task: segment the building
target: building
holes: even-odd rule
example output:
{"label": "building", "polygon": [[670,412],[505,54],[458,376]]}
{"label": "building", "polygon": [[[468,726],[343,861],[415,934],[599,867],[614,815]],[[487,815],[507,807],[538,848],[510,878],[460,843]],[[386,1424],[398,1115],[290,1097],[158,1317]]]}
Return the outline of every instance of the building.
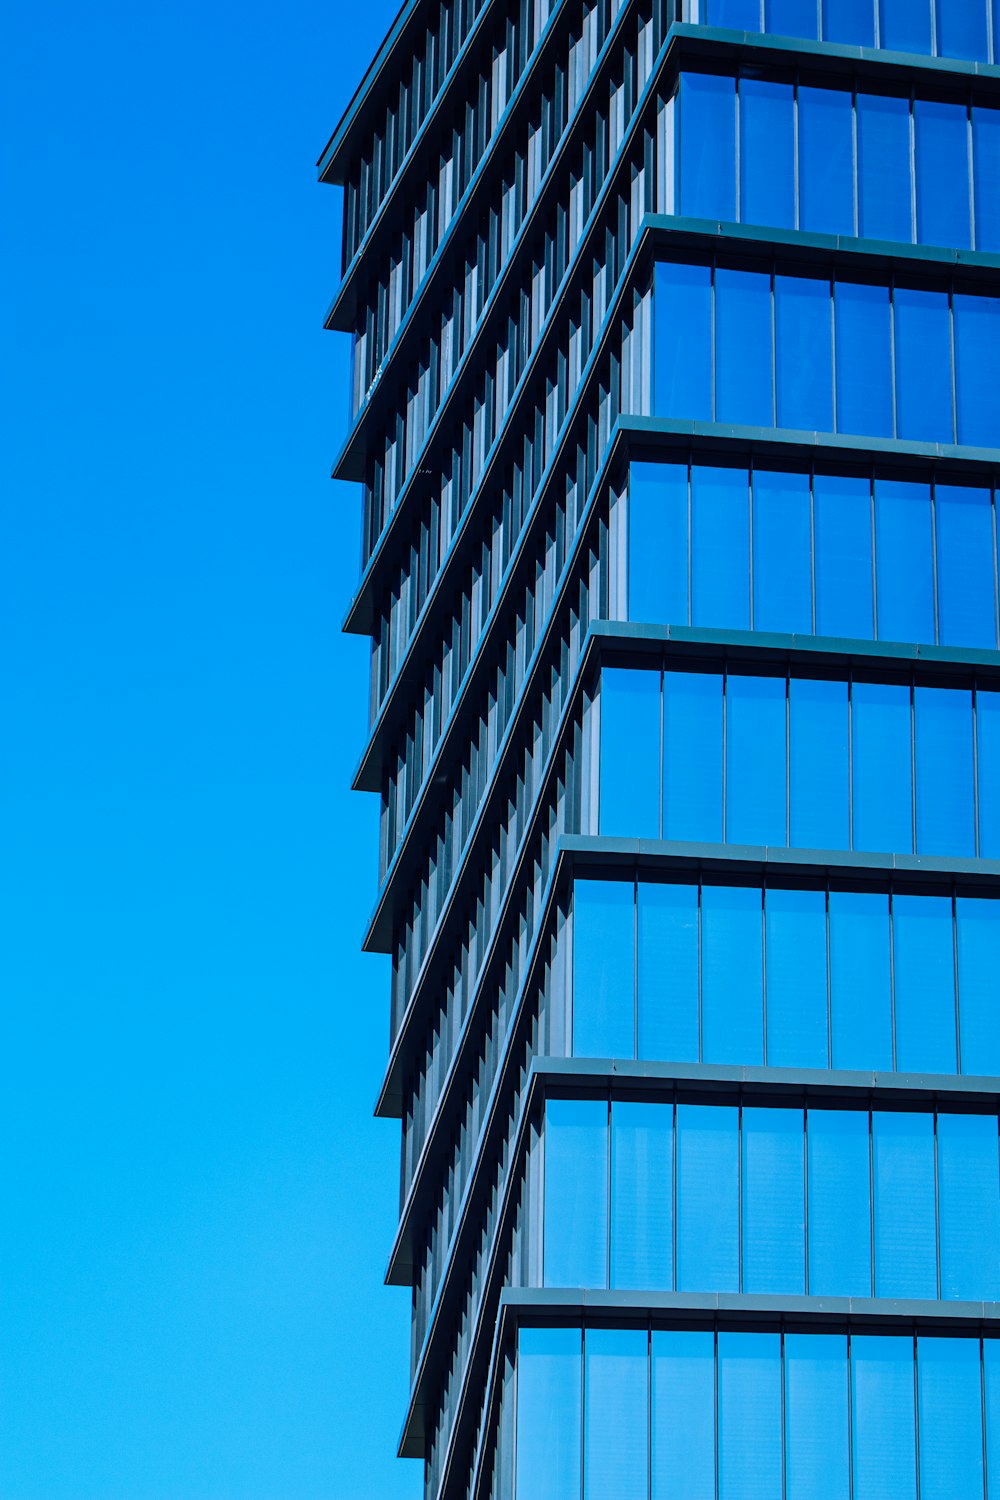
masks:
{"label": "building", "polygon": [[381,794],[381,884],[367,942],[392,954],[391,1047],[379,1111],[402,1119],[401,1211],[388,1279],[413,1286],[412,1391],[400,1451],[424,1459],[426,1500],[960,1500],[1000,1492],[1000,1025],[1000,677],[995,490],[1000,444],[1000,8],[991,0],[724,0],[529,0],[408,0],[320,162],[320,177],[345,187],[344,276],[328,322],[354,334],[353,422],[335,472],[364,486],[363,570],[346,628],[372,636],[371,727],[356,786]]}

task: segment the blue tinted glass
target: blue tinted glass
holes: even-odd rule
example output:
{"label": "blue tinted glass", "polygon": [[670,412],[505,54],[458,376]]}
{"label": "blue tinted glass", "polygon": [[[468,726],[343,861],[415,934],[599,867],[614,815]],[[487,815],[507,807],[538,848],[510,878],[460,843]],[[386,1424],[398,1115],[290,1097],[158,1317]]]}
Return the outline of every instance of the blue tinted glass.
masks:
{"label": "blue tinted glass", "polygon": [[969,162],[969,128],[966,105],[917,99],[914,104],[917,237],[921,243],[967,248],[971,245],[971,228]]}
{"label": "blue tinted glass", "polygon": [[759,1064],[763,1062],[763,1001],[762,898],[760,889],[705,885],[702,892],[702,961],[703,1061],[710,1063]]}
{"label": "blue tinted glass", "polygon": [[804,1166],[803,1114],[800,1110],[777,1108],[744,1108],[742,1139],[743,1151],[743,1292],[748,1293],[776,1293],[799,1294],[805,1293]]}
{"label": "blue tinted glass", "polygon": [[818,15],[815,0],[766,0],[765,9],[765,30],[773,34],[812,38],[816,38]]}
{"label": "blue tinted glass", "polygon": [[714,1335],[711,1331],[659,1330],[652,1332],[651,1348],[652,1420],[652,1500],[715,1500],[715,1368]]}
{"label": "blue tinted glass", "polygon": [[933,555],[930,488],[928,484],[878,479],[875,486],[878,633],[881,640],[934,643]]}
{"label": "blue tinted glass", "polygon": [[726,687],[726,841],[747,844],[786,845],[786,685],[783,678],[728,676]]}
{"label": "blue tinted glass", "polygon": [[654,305],[654,410],[656,415],[670,418],[712,421],[712,300],[710,267],[661,263],[656,265]]}
{"label": "blue tinted glass", "polygon": [[663,776],[664,837],[677,840],[716,841],[722,839],[722,784],[723,696],[721,676],[668,670],[664,677],[664,753]]}
{"label": "blue tinted glass", "polygon": [[916,1500],[916,1451],[914,1397],[914,1349],[912,1337],[886,1335],[854,1336],[851,1342],[852,1386],[852,1417],[855,1500]]}
{"label": "blue tinted glass", "polygon": [[917,1346],[920,1500],[978,1500],[983,1494],[983,1436],[980,1352],[979,1338],[918,1338]]}
{"label": "blue tinted glass", "polygon": [[850,1500],[849,1456],[848,1369],[846,1337],[827,1334],[786,1334],[785,1342],[786,1500]]}
{"label": "blue tinted glass", "polygon": [[975,824],[972,699],[970,690],[918,687],[914,691],[917,841],[917,853],[975,856]]}
{"label": "blue tinted glass", "polygon": [[1000,1340],[993,1338],[984,1338],[982,1345],[988,1488],[990,1500],[995,1500],[1000,1493]]}
{"label": "blue tinted glass", "polygon": [[764,273],[719,268],[716,273],[716,421],[770,427],[773,423],[772,384],[772,320],[770,276]]}
{"label": "blue tinted glass", "polygon": [[759,0],[706,0],[706,23],[714,26],[744,31],[759,31],[761,26],[761,17]]}
{"label": "blue tinted glass", "polygon": [[992,506],[990,490],[938,484],[935,489],[939,627],[941,644],[993,648],[996,644],[996,617]]}
{"label": "blue tinted glass", "polygon": [[634,1053],[634,891],[630,882],[577,880],[574,895],[573,974],[573,1053],[583,1057],[632,1057]]}
{"label": "blue tinted glass", "polygon": [[789,685],[790,749],[790,841],[793,846],[821,849],[845,849],[849,847],[848,750],[848,690],[845,682],[792,678]]}
{"label": "blue tinted glass", "polygon": [[823,891],[768,889],[765,900],[767,1064],[773,1066],[826,1068],[828,1064],[827,1014],[826,898]]}
{"label": "blue tinted glass", "polygon": [[776,379],[777,423],[782,427],[815,431],[831,431],[833,427],[833,371],[831,290],[828,281],[805,277],[775,276]]}
{"label": "blue tinted glass", "polygon": [[951,443],[954,439],[952,404],[951,332],[948,296],[942,292],[897,287],[894,297],[897,413],[897,435],[902,438]]}
{"label": "blue tinted glass", "polygon": [[987,0],[937,0],[938,51],[941,56],[985,61],[989,59],[987,25]]}
{"label": "blue tinted glass", "polygon": [[753,474],[753,579],[754,601],[753,625],[755,630],[810,634],[812,629],[810,496],[808,475],[758,471]]}
{"label": "blue tinted glass", "polygon": [[872,1293],[870,1163],[869,1118],[866,1110],[809,1110],[807,1121],[809,1256],[809,1295],[869,1297]]}
{"label": "blue tinted glass", "polygon": [[615,1102],[612,1107],[611,1287],[619,1289],[672,1289],[673,1111],[671,1105]]}
{"label": "blue tinted glass", "polygon": [[853,135],[851,95],[845,91],[800,86],[798,97],[799,162],[800,166],[799,189],[800,228],[808,232],[854,235]]}
{"label": "blue tinted glass", "polygon": [[896,1068],[908,1072],[956,1072],[956,1028],[952,902],[949,897],[896,895],[893,901],[893,933],[896,1033]]}
{"label": "blue tinted glass", "polygon": [[683,72],[680,77],[680,190],[681,214],[730,221],[736,218],[736,78],[707,74]]}
{"label": "blue tinted glass", "polygon": [[585,1338],[584,1500],[648,1500],[648,1356],[647,1335],[644,1330],[588,1329]]}
{"label": "blue tinted glass", "polygon": [[699,1045],[698,1002],[698,892],[695,886],[639,883],[638,896],[638,1057],[645,1059],[697,1062]]}
{"label": "blue tinted glass", "polygon": [[740,81],[740,219],[744,222],[793,228],[794,224],[794,106],[792,85],[745,78]]}
{"label": "blue tinted glass", "polygon": [[879,0],[880,32],[879,41],[882,48],[898,51],[929,55],[932,51],[931,38],[931,6],[928,0]]}
{"label": "blue tinted glass", "polygon": [[782,1472],[780,1335],[774,1334],[725,1332],[718,1335],[719,1439],[719,1500],[773,1500],[781,1494]]}
{"label": "blue tinted glass", "polygon": [[927,1114],[875,1112],[873,1118],[875,1287],[877,1297],[914,1298],[935,1298],[937,1294],[933,1115]]}
{"label": "blue tinted glass", "polygon": [[1000,177],[1000,111],[975,105],[972,110],[975,234],[976,249],[995,252],[1000,248],[1000,195],[996,194],[995,185]]}
{"label": "blue tinted glass", "polygon": [[749,538],[750,488],[747,470],[697,466],[692,469],[691,488],[692,524],[692,619],[694,625],[718,628],[748,629],[750,625],[750,545]]}
{"label": "blue tinted glass", "polygon": [[1000,299],[956,293],[953,299],[956,355],[956,399],[959,442],[988,447],[1000,446]]}
{"label": "blue tinted glass", "polygon": [[1000,694],[978,690],[976,696],[976,711],[978,768],[979,854],[981,858],[1000,858]]}
{"label": "blue tinted glass", "polygon": [[601,680],[600,833],[608,835],[655,838],[660,836],[660,777],[659,756],[661,697],[659,672],[605,667]]}
{"label": "blue tinted glass", "polygon": [[913,238],[911,204],[909,103],[907,99],[859,93],[857,103],[860,235],[869,238],[909,241]]}
{"label": "blue tinted glass", "polygon": [[738,1112],[737,1108],[678,1105],[677,1112],[677,1285],[678,1291],[739,1291],[739,1153]]}
{"label": "blue tinted glass", "polygon": [[835,289],[837,431],[844,433],[891,437],[893,433],[889,292],[887,288],[840,282]]}
{"label": "blue tinted glass", "polygon": [[608,1151],[608,1113],[605,1101],[548,1100],[545,1110],[544,1282],[547,1286],[600,1288],[607,1285]]}
{"label": "blue tinted glass", "polygon": [[518,1339],[516,1492],[520,1500],[579,1500],[581,1460],[581,1416],[582,1340],[580,1329],[546,1328],[521,1328]]}
{"label": "blue tinted glass", "polygon": [[938,1119],[938,1166],[941,1274],[941,1294],[943,1298],[994,1301],[1000,1299],[1000,1161],[996,1115],[941,1115]]}
{"label": "blue tinted glass", "polygon": [[853,845],[856,850],[909,853],[913,850],[911,731],[910,688],[895,684],[854,683],[852,689]]}
{"label": "blue tinted glass", "polygon": [[832,1065],[838,1069],[892,1069],[890,924],[888,896],[880,893],[832,891],[829,898],[830,928],[831,1033]]}
{"label": "blue tinted glass", "polygon": [[823,635],[871,639],[873,635],[872,529],[871,486],[867,479],[816,474],[814,480],[814,504],[816,599],[816,631]]}
{"label": "blue tinted glass", "polygon": [[873,0],[822,0],[823,28],[823,39],[830,42],[852,44],[871,47],[875,44],[874,5]]}
{"label": "blue tinted glass", "polygon": [[995,957],[1000,951],[1000,909],[995,901],[969,897],[959,897],[956,901],[961,1061],[963,1074],[984,1076],[1000,1074],[1000,991]]}
{"label": "blue tinted glass", "polygon": [[632,621],[678,624],[688,624],[688,487],[686,466],[671,463],[659,464],[632,463],[629,476],[628,614]]}

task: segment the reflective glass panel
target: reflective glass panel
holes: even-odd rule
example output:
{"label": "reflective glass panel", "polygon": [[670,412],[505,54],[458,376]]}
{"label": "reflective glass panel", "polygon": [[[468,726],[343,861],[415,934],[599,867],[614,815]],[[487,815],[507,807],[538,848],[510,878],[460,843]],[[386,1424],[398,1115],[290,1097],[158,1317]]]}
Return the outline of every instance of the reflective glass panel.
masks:
{"label": "reflective glass panel", "polygon": [[983,1433],[979,1338],[959,1337],[938,1338],[923,1336],[917,1342],[920,1500],[978,1500],[983,1494]]}
{"label": "reflective glass panel", "polygon": [[702,892],[702,988],[703,1062],[753,1065],[763,1063],[763,1006],[762,899],[760,889],[705,885]]}
{"label": "reflective glass panel", "polygon": [[997,967],[997,955],[1000,951],[1000,910],[996,901],[960,896],[956,900],[961,1060],[963,1074],[984,1076],[1000,1074],[1000,974]]}
{"label": "reflective glass panel", "polygon": [[912,226],[910,171],[910,134],[909,103],[908,99],[858,93],[857,108],[860,234],[867,238],[908,241],[913,239]]}
{"label": "reflective glass panel", "polygon": [[956,354],[956,399],[959,442],[984,447],[1000,447],[1000,299],[956,293],[953,298]]}
{"label": "reflective glass panel", "polygon": [[579,1328],[521,1328],[518,1337],[516,1488],[519,1500],[529,1496],[544,1500],[580,1500],[581,1442],[582,1337]]}
{"label": "reflective glass panel", "polygon": [[892,1043],[891,974],[889,906],[887,894],[872,892],[831,891],[829,898],[832,1067],[839,1069],[892,1069]]}
{"label": "reflective glass panel", "polygon": [[740,217],[743,222],[793,228],[795,208],[794,133],[794,99],[792,85],[744,77],[739,86],[740,126]]}
{"label": "reflective glass panel", "polygon": [[744,1108],[742,1136],[743,1160],[743,1292],[802,1294],[805,1290],[804,1165],[803,1113],[799,1110],[780,1108]]}
{"label": "reflective glass panel", "polygon": [[717,27],[746,31],[759,31],[761,27],[761,17],[759,0],[706,0],[706,17],[707,23]]}
{"label": "reflective glass panel", "polygon": [[811,431],[833,431],[833,378],[832,303],[829,283],[815,278],[788,276],[775,276],[776,392],[778,426]]}
{"label": "reflective glass panel", "polygon": [[928,55],[932,52],[931,37],[931,7],[927,0],[879,0],[880,32],[879,36],[880,46],[890,50]]}
{"label": "reflective glass panel", "polygon": [[983,1338],[982,1348],[988,1489],[990,1500],[995,1500],[1000,1493],[1000,1338]]}
{"label": "reflective glass panel", "polygon": [[934,612],[933,550],[930,487],[923,483],[880,479],[875,484],[878,631],[880,640],[933,643],[935,639]]}
{"label": "reflective glass panel", "polygon": [[739,1193],[740,1156],[737,1108],[733,1107],[704,1107],[696,1105],[677,1105],[677,1287],[679,1291],[739,1291]]}
{"label": "reflective glass panel", "polygon": [[941,644],[992,649],[996,644],[996,615],[992,503],[989,489],[938,484],[935,490],[939,628]]}
{"label": "reflective glass panel", "polygon": [[1000,248],[1000,195],[996,194],[995,185],[1000,178],[1000,111],[975,105],[972,110],[975,234],[976,249],[995,252]]}
{"label": "reflective glass panel", "polygon": [[1000,1299],[1000,1159],[996,1116],[940,1114],[938,1118],[938,1174],[942,1298],[995,1301]]}
{"label": "reflective glass panel", "polygon": [[654,332],[654,408],[657,415],[681,419],[711,421],[713,413],[712,384],[712,296],[710,267],[660,262],[655,273]]}
{"label": "reflective glass panel", "polygon": [[975,857],[975,819],[972,696],[970,689],[916,687],[914,691],[917,853]]}
{"label": "reflective glass panel", "polygon": [[673,1111],[670,1105],[615,1101],[612,1106],[612,1139],[611,1288],[671,1290],[673,1283],[672,1228],[673,1176]]}
{"label": "reflective glass panel", "polygon": [[800,164],[799,191],[800,228],[806,232],[854,235],[853,125],[851,96],[846,91],[800,86],[798,96],[799,160]]}
{"label": "reflective glass panel", "polygon": [[848,690],[845,682],[792,678],[789,683],[790,813],[790,841],[793,846],[817,849],[845,849],[849,848],[848,743]]}
{"label": "reflective glass panel", "polygon": [[726,684],[726,838],[728,842],[765,845],[786,845],[786,686],[784,678],[729,675]]}
{"label": "reflective glass panel", "polygon": [[903,685],[855,682],[852,689],[853,847],[858,850],[910,853],[913,848],[912,811],[911,713],[909,688]]}
{"label": "reflective glass panel", "polygon": [[719,268],[716,273],[715,331],[716,339],[716,421],[770,427],[773,423],[772,380],[772,321],[770,276],[765,273]]}
{"label": "reflective glass panel", "polygon": [[584,1500],[648,1500],[648,1344],[645,1330],[587,1329],[585,1341]]}
{"label": "reflective glass panel", "polygon": [[823,37],[826,41],[871,47],[875,45],[874,12],[873,0],[822,0]]}
{"label": "reflective glass panel", "polygon": [[875,1112],[873,1116],[875,1291],[877,1297],[916,1298],[935,1298],[937,1294],[933,1115],[927,1114]]}
{"label": "reflective glass panel", "polygon": [[713,1332],[686,1330],[653,1330],[651,1344],[652,1426],[652,1500],[715,1500],[715,1357]]}
{"label": "reflective glass panel", "polygon": [[696,886],[639,883],[638,894],[638,1057],[648,1059],[697,1062],[699,1046],[698,1001],[698,892]]}
{"label": "reflective glass panel", "polygon": [[952,903],[949,896],[896,895],[893,900],[893,931],[896,1031],[896,1067],[901,1072],[956,1072],[956,1029]]}
{"label": "reflective glass panel", "polygon": [[889,1335],[855,1335],[851,1341],[854,1500],[916,1500],[916,1453],[914,1381],[914,1343],[912,1337]]}
{"label": "reflective glass panel", "polygon": [[573,982],[573,1053],[582,1057],[634,1057],[634,892],[631,883],[616,881],[577,880],[574,895]]}
{"label": "reflective glass panel", "polygon": [[827,1010],[826,898],[823,891],[768,889],[765,900],[767,1062],[769,1066],[826,1068],[828,1064]]}
{"label": "reflective glass panel", "polygon": [[753,477],[753,587],[754,597],[753,628],[760,631],[810,634],[812,630],[810,493],[808,475],[757,470]]}
{"label": "reflective glass panel", "polygon": [[750,625],[750,542],[749,538],[750,490],[747,469],[695,466],[692,471],[691,488],[692,522],[692,565],[693,625],[719,628],[748,629]]}
{"label": "reflective glass panel", "polygon": [[922,243],[960,248],[971,247],[971,215],[969,169],[969,136],[968,113],[965,105],[918,99],[914,101],[917,237]]}
{"label": "reflective glass panel", "polygon": [[544,1281],[547,1286],[600,1288],[607,1285],[608,1153],[608,1111],[606,1101],[550,1099],[545,1106]]}
{"label": "reflective glass panel", "polygon": [[628,567],[629,619],[634,621],[679,624],[688,623],[688,483],[686,466],[672,463],[656,464],[632,463],[629,477],[629,544]]}
{"label": "reflective glass panel", "polygon": [[765,28],[769,33],[798,37],[817,38],[817,8],[813,0],[766,0],[765,11]]}
{"label": "reflective glass panel", "polygon": [[988,45],[986,0],[937,0],[938,51],[942,56],[974,60],[987,60],[989,56]]}
{"label": "reflective glass panel", "polygon": [[683,72],[680,76],[680,189],[681,213],[690,216],[731,221],[736,219],[736,78],[709,74]]}
{"label": "reflective glass panel", "polygon": [[893,296],[895,329],[897,420],[897,434],[900,438],[951,443],[954,439],[952,404],[951,327],[947,292],[897,287]]}
{"label": "reflective glass panel", "polygon": [[884,287],[838,282],[835,291],[837,430],[842,433],[892,437],[893,426],[889,291]]}
{"label": "reflective glass panel", "polygon": [[872,1293],[869,1117],[867,1111],[810,1109],[807,1118],[809,1255],[809,1295],[870,1297]]}
{"label": "reflective glass panel", "polygon": [[664,752],[663,775],[664,838],[677,840],[718,841],[722,838],[723,689],[721,675],[677,671],[664,673]]}
{"label": "reflective glass panel", "polygon": [[660,777],[659,756],[661,700],[659,672],[605,667],[601,679],[600,833],[607,835],[655,838],[660,836]]}
{"label": "reflective glass panel", "polygon": [[975,695],[976,713],[978,766],[979,857],[992,859],[1000,858],[1000,757],[1000,694],[979,689]]}
{"label": "reflective glass panel", "polygon": [[814,479],[816,631],[822,635],[871,639],[873,635],[872,526],[871,486],[869,480],[850,476],[830,476],[817,474]]}
{"label": "reflective glass panel", "polygon": [[721,1331],[718,1336],[719,1446],[719,1500],[773,1500],[782,1493],[781,1391],[780,1335]]}
{"label": "reflective glass panel", "polygon": [[786,1500],[850,1500],[847,1338],[840,1335],[799,1333],[785,1335],[785,1356]]}

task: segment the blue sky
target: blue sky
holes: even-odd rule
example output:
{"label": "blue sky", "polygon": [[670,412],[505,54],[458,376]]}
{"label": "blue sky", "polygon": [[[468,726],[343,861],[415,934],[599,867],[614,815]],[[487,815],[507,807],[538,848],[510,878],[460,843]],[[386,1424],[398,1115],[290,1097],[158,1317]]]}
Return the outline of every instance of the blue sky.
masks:
{"label": "blue sky", "polygon": [[405,1405],[409,1295],[380,1285],[397,1207],[398,1124],[371,1119],[389,1032],[386,960],[358,951],[376,885],[376,801],[347,790],[364,734],[368,643],[338,632],[359,564],[359,494],[326,478],[346,422],[348,341],[320,329],[339,269],[339,192],[316,185],[314,163],[397,4],[178,0],[166,7],[9,0],[3,66],[4,499],[0,540],[0,813],[3,849],[0,924],[2,1196],[0,1223],[0,1491],[6,1500],[402,1500],[420,1493],[420,1466],[392,1457]]}

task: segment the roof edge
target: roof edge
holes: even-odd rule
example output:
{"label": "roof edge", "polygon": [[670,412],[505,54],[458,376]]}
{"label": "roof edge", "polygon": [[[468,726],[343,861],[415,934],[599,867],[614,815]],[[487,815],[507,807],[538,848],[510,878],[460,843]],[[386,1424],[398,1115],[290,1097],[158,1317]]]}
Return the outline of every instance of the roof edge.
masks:
{"label": "roof edge", "polygon": [[423,0],[404,0],[387,34],[342,115],[339,122],[317,161],[318,180],[327,183],[343,183],[344,154],[350,145],[354,125],[397,46],[411,16],[421,4]]}

